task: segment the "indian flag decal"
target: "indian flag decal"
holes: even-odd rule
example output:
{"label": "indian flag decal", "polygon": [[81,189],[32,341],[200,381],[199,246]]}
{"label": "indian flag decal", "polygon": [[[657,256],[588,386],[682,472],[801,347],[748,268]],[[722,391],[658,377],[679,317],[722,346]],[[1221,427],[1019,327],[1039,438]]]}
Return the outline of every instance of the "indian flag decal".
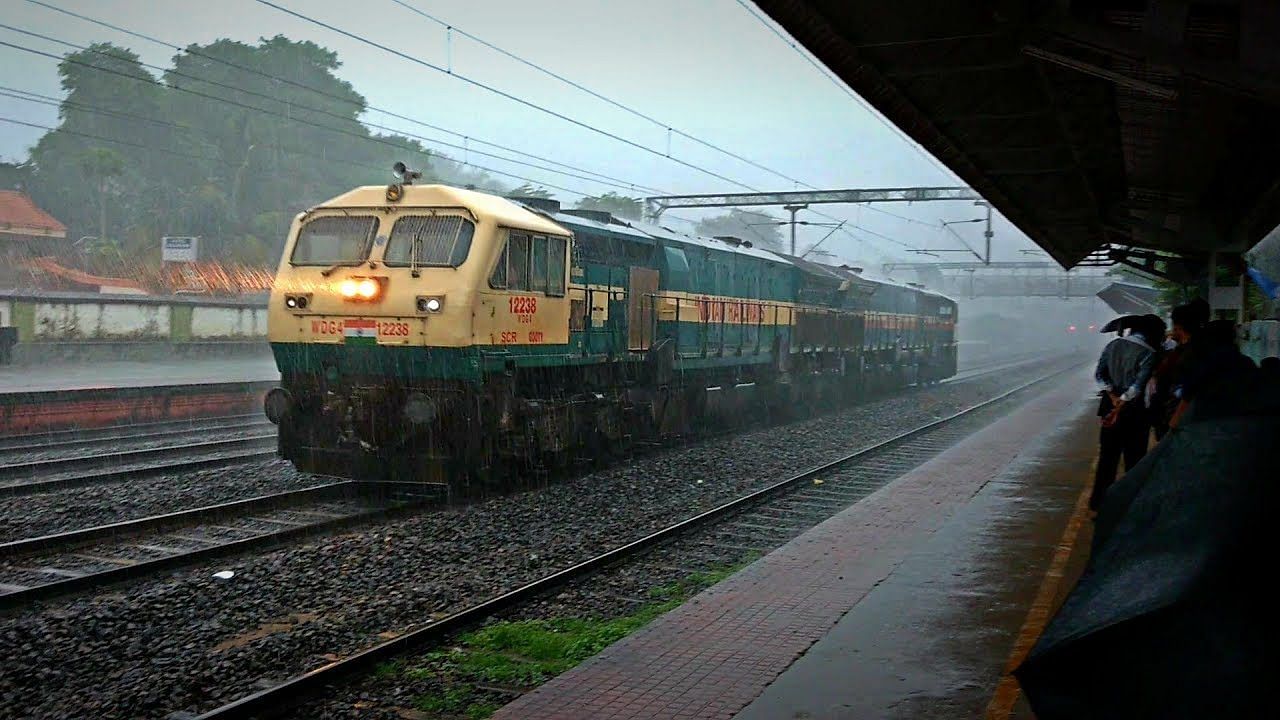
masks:
{"label": "indian flag decal", "polygon": [[375,320],[369,319],[345,319],[343,327],[344,342],[351,344],[376,344],[377,325]]}

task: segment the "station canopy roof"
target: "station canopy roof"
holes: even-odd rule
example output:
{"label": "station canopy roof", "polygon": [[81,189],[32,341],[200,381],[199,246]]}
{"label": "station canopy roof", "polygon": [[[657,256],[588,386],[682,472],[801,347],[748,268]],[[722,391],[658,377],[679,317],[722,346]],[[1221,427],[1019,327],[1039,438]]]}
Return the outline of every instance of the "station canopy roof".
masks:
{"label": "station canopy roof", "polygon": [[1211,250],[1247,250],[1280,222],[1280,4],[1272,0],[1011,0],[855,2],[844,0],[755,0],[758,5],[851,88],[981,194],[1058,261],[1069,267],[1104,246],[1139,247],[1195,255]]}

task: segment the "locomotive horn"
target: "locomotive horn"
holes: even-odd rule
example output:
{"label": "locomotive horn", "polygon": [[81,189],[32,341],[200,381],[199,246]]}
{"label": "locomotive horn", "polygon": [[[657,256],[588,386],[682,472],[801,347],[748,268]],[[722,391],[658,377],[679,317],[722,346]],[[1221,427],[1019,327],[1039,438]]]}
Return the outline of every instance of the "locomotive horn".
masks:
{"label": "locomotive horn", "polygon": [[421,172],[409,170],[405,163],[397,161],[393,166],[393,171],[397,178],[405,185],[412,185],[414,180],[421,178]]}

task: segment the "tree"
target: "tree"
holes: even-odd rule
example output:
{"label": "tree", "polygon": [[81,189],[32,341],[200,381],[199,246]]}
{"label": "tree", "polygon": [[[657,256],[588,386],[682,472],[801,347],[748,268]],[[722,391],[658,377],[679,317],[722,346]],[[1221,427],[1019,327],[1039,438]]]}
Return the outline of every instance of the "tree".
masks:
{"label": "tree", "polygon": [[784,247],[783,237],[777,219],[763,213],[733,208],[726,214],[703,219],[697,223],[695,230],[697,234],[713,237],[718,236],[731,236],[750,241],[756,246],[769,250],[782,251]]}
{"label": "tree", "polygon": [[30,183],[32,167],[29,163],[20,163],[0,162],[0,190],[17,190],[26,191]]}
{"label": "tree", "polygon": [[124,158],[118,153],[108,148],[92,147],[83,152],[79,159],[80,167],[86,177],[96,182],[99,212],[98,237],[101,242],[108,238],[107,227],[107,206],[108,184],[111,180],[121,175],[124,169]]}
{"label": "tree", "polygon": [[[158,263],[158,238],[163,235],[198,235],[205,239],[202,247],[225,250],[228,256],[261,258],[264,246],[278,250],[293,214],[355,186],[391,182],[391,164],[401,160],[432,178],[435,157],[416,140],[393,134],[373,134],[359,119],[366,108],[364,98],[334,74],[340,66],[336,53],[309,42],[294,42],[279,36],[252,45],[228,40],[187,47],[160,80],[146,70],[131,50],[99,43],[65,57],[58,70],[67,96],[60,109],[61,125],[38,140],[25,173],[5,170],[0,179],[25,174],[34,200],[68,225],[71,236],[94,234],[128,241],[140,251],[131,261]],[[487,183],[487,176],[464,170],[467,181]]]}
{"label": "tree", "polygon": [[574,206],[578,209],[610,212],[613,216],[635,220],[641,220],[643,215],[641,198],[624,196],[613,192],[608,192],[601,195],[585,197]]}
{"label": "tree", "polygon": [[554,195],[550,191],[540,187],[535,187],[527,183],[525,183],[507,192],[506,195],[510,197],[553,199]]}

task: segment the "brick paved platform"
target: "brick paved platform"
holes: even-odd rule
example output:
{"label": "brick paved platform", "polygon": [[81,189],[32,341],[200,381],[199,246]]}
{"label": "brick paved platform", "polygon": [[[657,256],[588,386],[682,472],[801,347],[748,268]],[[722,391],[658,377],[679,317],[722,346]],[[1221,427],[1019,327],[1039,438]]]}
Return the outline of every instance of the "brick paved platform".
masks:
{"label": "brick paved platform", "polygon": [[1087,377],[1073,372],[1002,419],[551,682],[507,705],[493,717],[505,720],[568,720],[733,718],[752,719],[911,717],[989,717],[1002,720],[1015,710],[1016,687],[1000,681],[1011,654],[1068,582],[1044,582],[1071,571],[1058,566],[1066,529],[1080,526],[1079,499],[1088,477],[1096,435]]}

